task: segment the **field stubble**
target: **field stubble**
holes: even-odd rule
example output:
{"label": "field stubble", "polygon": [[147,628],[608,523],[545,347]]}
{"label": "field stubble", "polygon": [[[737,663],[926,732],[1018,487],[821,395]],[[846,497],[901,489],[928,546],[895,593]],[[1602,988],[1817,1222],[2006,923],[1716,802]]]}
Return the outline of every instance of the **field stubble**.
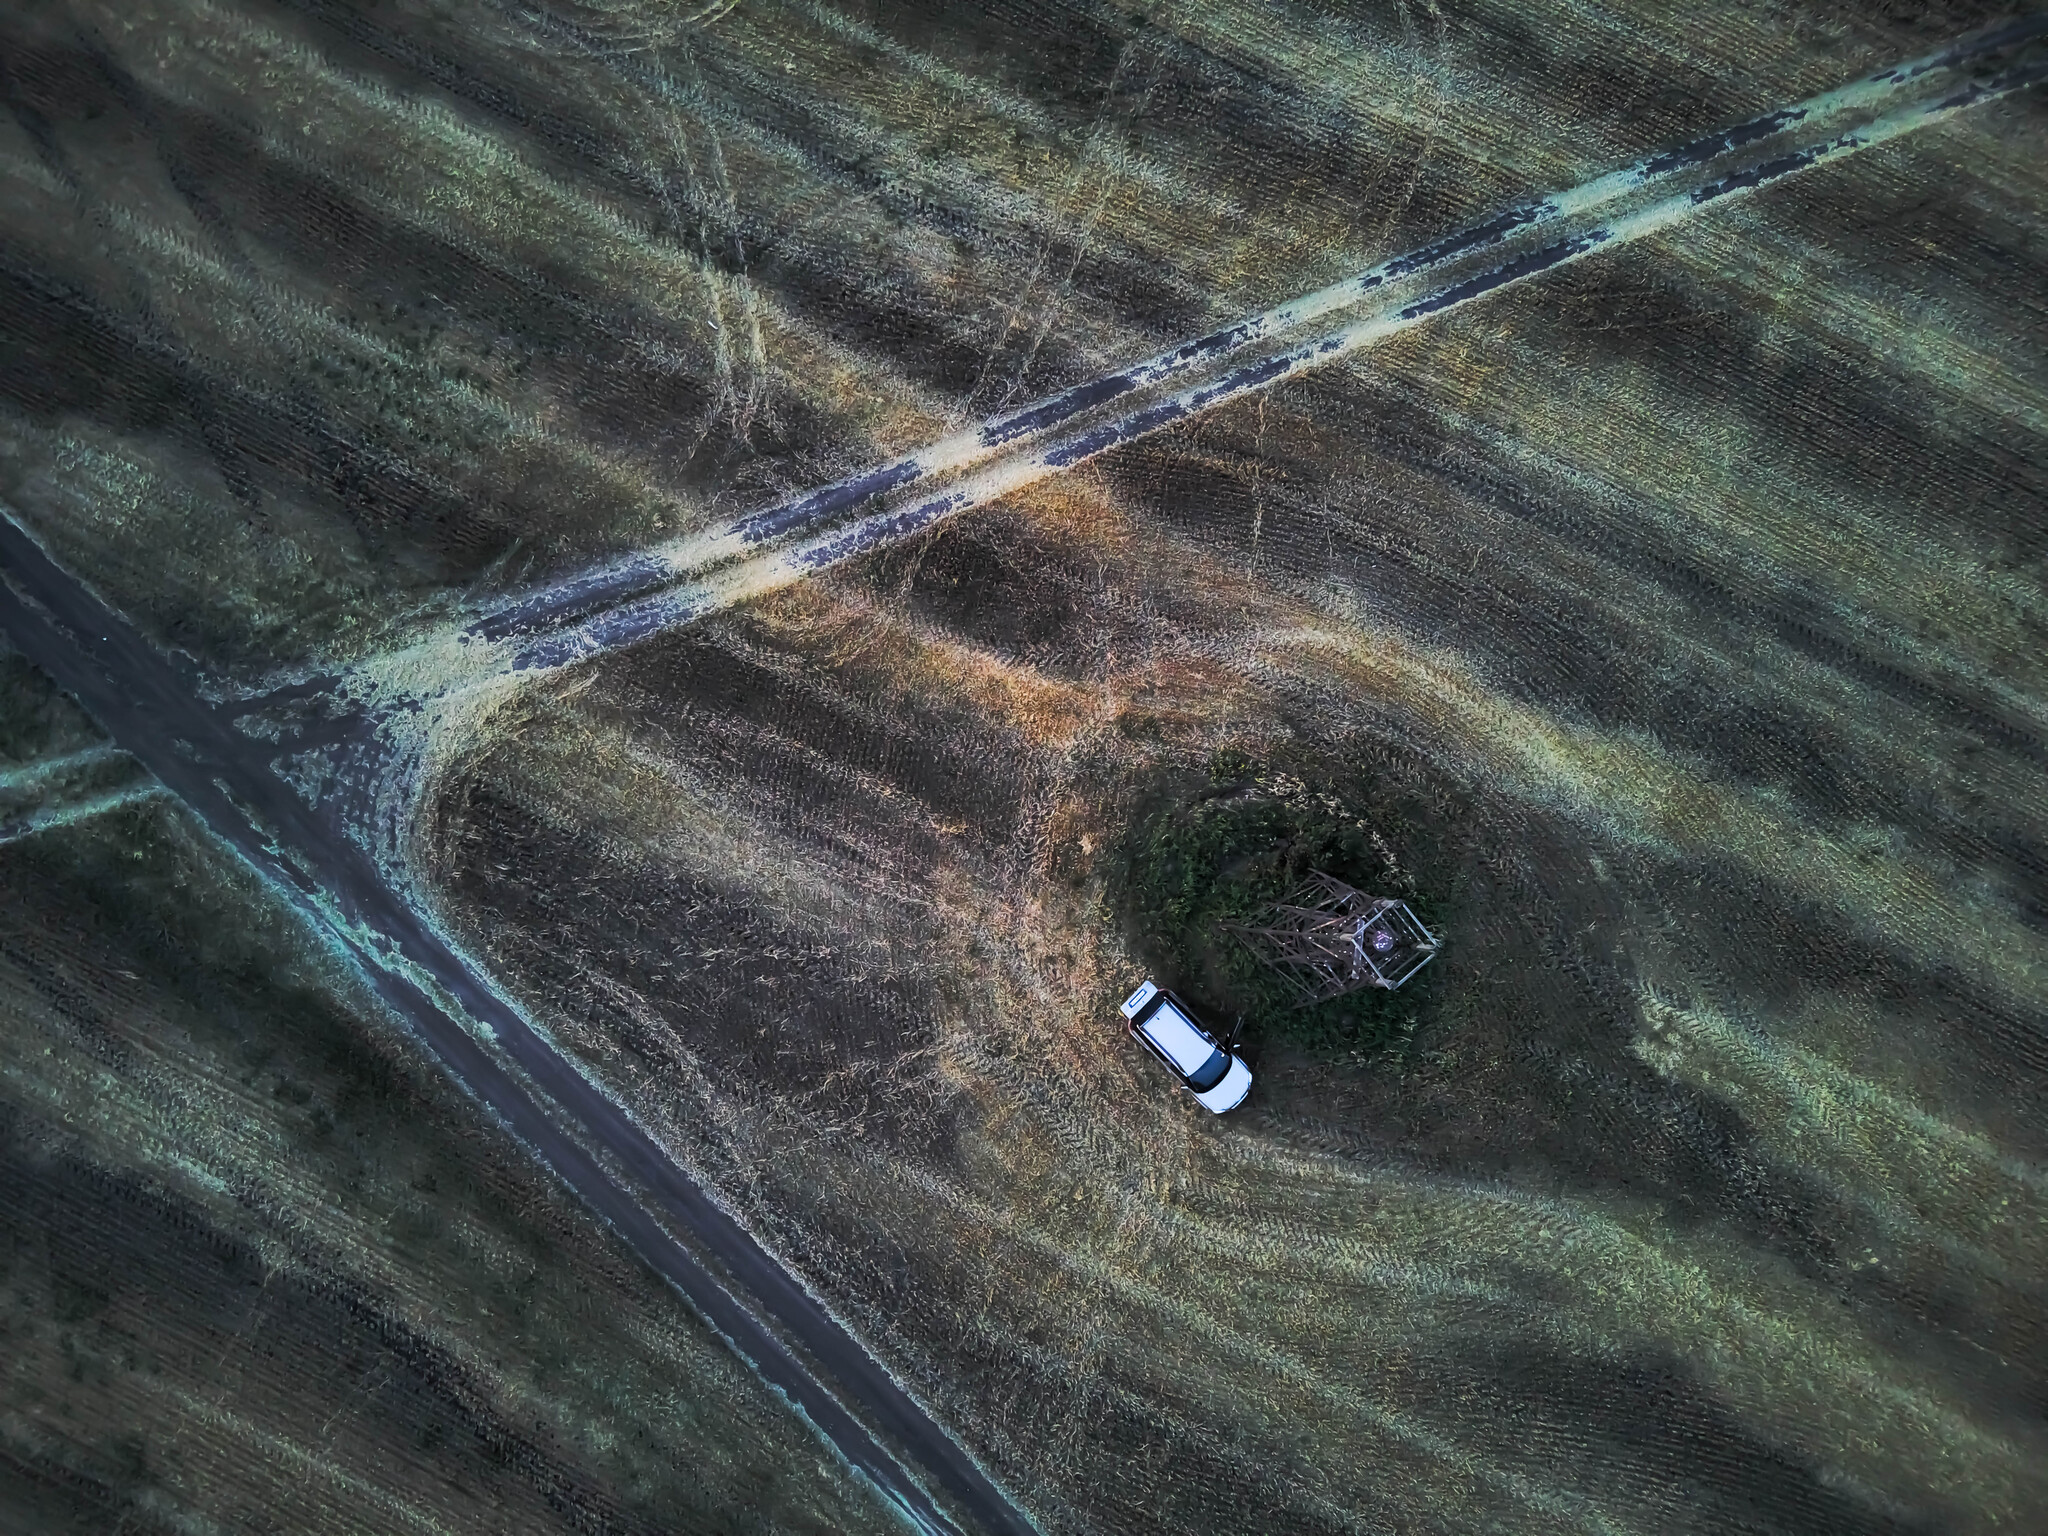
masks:
{"label": "field stubble", "polygon": [[[1394,638],[1375,650],[1167,535],[1121,536],[1091,585],[1072,503],[1110,501],[1099,483],[1071,488],[1048,516],[1002,512],[815,591],[774,600],[581,689],[455,774],[436,843],[457,913],[490,914],[477,938],[546,1012],[577,1019],[592,1061],[1020,1485],[1068,1503],[1056,1522],[1203,1523],[1250,1502],[1272,1523],[1725,1524],[1863,1530],[1888,1507],[1907,1519],[1995,1520],[2035,1499],[2021,1419],[2042,1342],[2028,1314],[2039,1231],[2005,1213],[2039,1199],[2033,1133],[1995,1104],[2039,1075],[2039,1055],[2012,1057],[2013,1004],[1882,940],[1883,895],[1912,865],[1870,871],[1878,924],[1856,908],[1822,909],[1775,835],[1826,836],[1785,803],[1690,763],[1719,804],[1703,829],[1615,776],[1631,766],[1677,783],[1655,743],[1552,720],[1548,738],[1450,657]],[[1348,1064],[1269,1049],[1252,1109],[1220,1125],[1197,1115],[1119,1041],[1111,1005],[1136,973],[1101,900],[1097,862],[1150,771],[1264,743],[1313,755],[1323,773],[1446,806],[1454,933],[1409,1055]],[[600,891],[619,891],[642,962],[621,966],[616,922],[591,918]],[[1870,1048],[1906,1017],[1942,1018],[1943,1031]],[[1332,694],[1416,701],[1346,718]],[[1976,1460],[1967,1484],[1938,1471],[1959,1446]]]}
{"label": "field stubble", "polygon": [[[20,1532],[226,1530],[488,1532],[568,1526],[612,1530],[881,1530],[887,1525],[806,1430],[620,1246],[456,1095],[354,979],[172,805],[161,800],[0,846],[0,1401],[0,1526]],[[92,729],[33,675],[8,681],[2,740],[32,763]]]}
{"label": "field stubble", "polygon": [[[494,953],[545,1007],[606,1012],[577,986],[578,906],[531,907],[572,866],[596,889],[639,888],[650,952],[685,888],[675,940],[744,921],[756,947],[629,980],[687,1066],[695,1097],[670,1102],[658,1060],[612,1078],[743,1201],[751,1219],[1060,1525],[1203,1526],[1249,1504],[1274,1528],[1995,1528],[2037,1509],[2040,1208],[2039,918],[2030,910],[2040,730],[2023,638],[2038,620],[2034,455],[1970,456],[1991,432],[2024,430],[2034,397],[1972,387],[1992,336],[1923,317],[1991,299],[1943,273],[1904,283],[1890,205],[1960,147],[1956,134],[1911,175],[1885,164],[1741,216],[1760,243],[1801,222],[1851,219],[1863,262],[1800,294],[1728,265],[1739,237],[1661,246],[1114,458],[1089,473],[622,663],[453,776],[446,814],[479,848],[518,838],[508,880],[441,840],[454,911],[489,912]],[[1411,1054],[1357,1064],[1268,1051],[1247,1113],[1209,1123],[1118,1044],[1111,1004],[1136,973],[1093,883],[1140,781],[1223,747],[1304,755],[1349,784],[1393,783],[1452,808],[1457,919]],[[815,984],[793,957],[870,953],[882,968]],[[1851,320],[1909,290],[1921,316],[1868,332]]]}
{"label": "field stubble", "polygon": [[[817,1289],[1053,1529],[1994,1531],[2043,1507],[2043,771],[2041,105],[2023,96],[1397,339],[1364,360],[1176,430],[887,553],[500,704],[483,737],[453,741],[420,847],[452,927]],[[158,4],[35,6],[10,19],[4,265],[6,495],[58,554],[159,636],[238,680],[375,656],[552,569],[692,532],[936,436],[1014,393],[1053,389],[1699,131],[1800,98],[1990,18],[1975,9],[1676,12],[1488,5],[1332,15],[1226,3],[1157,9],[747,5],[685,21],[675,8]],[[1247,1110],[1208,1121],[1119,1040],[1112,1012],[1135,963],[1099,895],[1100,861],[1154,775],[1197,770],[1222,746],[1438,804],[1453,920],[1408,1051],[1360,1062],[1268,1048]],[[31,1056],[23,1094],[74,1091]]]}

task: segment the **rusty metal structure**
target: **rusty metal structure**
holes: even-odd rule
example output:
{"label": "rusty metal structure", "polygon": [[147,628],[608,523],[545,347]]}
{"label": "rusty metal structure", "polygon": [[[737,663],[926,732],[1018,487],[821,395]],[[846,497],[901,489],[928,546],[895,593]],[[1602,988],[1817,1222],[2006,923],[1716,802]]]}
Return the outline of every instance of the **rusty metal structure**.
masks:
{"label": "rusty metal structure", "polygon": [[1300,1008],[1367,987],[1396,990],[1438,954],[1442,943],[1401,900],[1370,897],[1322,872],[1314,872],[1302,886],[1273,908],[1264,924],[1225,925],[1293,984],[1300,995]]}

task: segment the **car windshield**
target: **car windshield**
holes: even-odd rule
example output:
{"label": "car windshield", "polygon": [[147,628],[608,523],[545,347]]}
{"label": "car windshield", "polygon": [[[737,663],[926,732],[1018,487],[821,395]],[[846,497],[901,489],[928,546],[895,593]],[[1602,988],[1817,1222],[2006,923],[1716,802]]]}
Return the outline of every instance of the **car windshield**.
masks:
{"label": "car windshield", "polygon": [[1204,1093],[1216,1087],[1228,1072],[1230,1060],[1221,1050],[1215,1050],[1200,1070],[1188,1075],[1189,1086],[1197,1093]]}
{"label": "car windshield", "polygon": [[1195,1092],[1205,1092],[1217,1085],[1228,1072],[1229,1059],[1182,1013],[1170,1003],[1161,1005],[1141,1027],[1149,1039],[1180,1069]]}

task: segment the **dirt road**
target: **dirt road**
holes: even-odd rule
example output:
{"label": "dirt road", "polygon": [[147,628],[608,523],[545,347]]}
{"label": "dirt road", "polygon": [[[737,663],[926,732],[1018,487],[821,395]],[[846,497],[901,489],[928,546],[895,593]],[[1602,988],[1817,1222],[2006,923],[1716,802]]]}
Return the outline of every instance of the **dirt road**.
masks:
{"label": "dirt road", "polygon": [[776,503],[665,551],[647,551],[550,583],[478,621],[468,638],[507,646],[506,667],[523,673],[574,665],[699,620],[709,612],[891,543],[1179,423],[1320,369],[1415,326],[1613,248],[1663,232],[1703,211],[2031,87],[2048,69],[2030,47],[2048,30],[2048,17],[2031,16],[1679,145],[1565,191],[1521,203],[1364,272],[960,431],[911,454]]}

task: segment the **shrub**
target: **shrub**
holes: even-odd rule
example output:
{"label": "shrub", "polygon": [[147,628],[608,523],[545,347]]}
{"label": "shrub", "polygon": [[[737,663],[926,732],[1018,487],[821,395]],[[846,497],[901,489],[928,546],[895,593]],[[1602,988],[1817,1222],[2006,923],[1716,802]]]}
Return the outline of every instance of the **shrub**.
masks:
{"label": "shrub", "polygon": [[1405,1006],[1422,977],[1396,995],[1371,988],[1302,1008],[1293,987],[1223,925],[1257,920],[1317,869],[1373,895],[1398,895],[1414,903],[1413,884],[1393,851],[1402,818],[1390,805],[1372,813],[1323,785],[1282,769],[1259,769],[1240,754],[1225,752],[1211,761],[1207,781],[1161,788],[1141,812],[1112,861],[1108,896],[1127,927],[1133,947],[1161,982],[1182,992],[1226,1031],[1241,1014],[1249,1037],[1288,1038],[1316,1049],[1358,1051],[1382,1046],[1401,1034],[1413,1010]]}

